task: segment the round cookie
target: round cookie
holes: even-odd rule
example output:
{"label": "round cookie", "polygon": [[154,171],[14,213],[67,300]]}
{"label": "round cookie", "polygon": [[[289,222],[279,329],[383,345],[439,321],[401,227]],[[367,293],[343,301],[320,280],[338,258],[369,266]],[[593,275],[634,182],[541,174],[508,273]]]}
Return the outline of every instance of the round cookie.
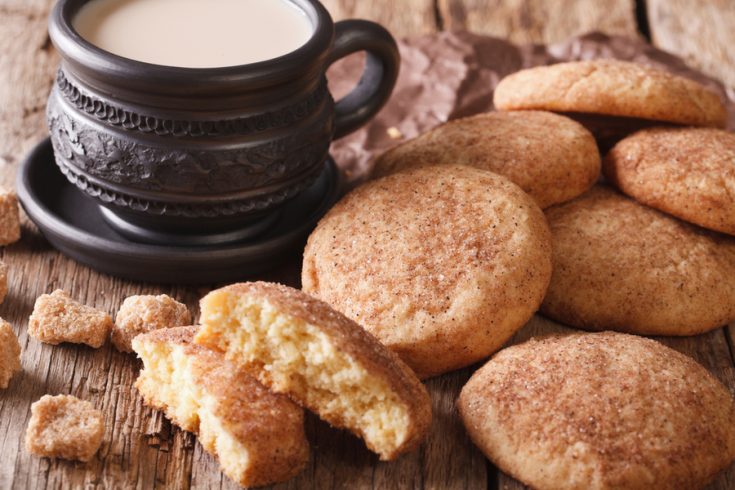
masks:
{"label": "round cookie", "polygon": [[646,207],[604,186],[597,186],[575,200],[549,209],[547,216],[553,239],[553,275],[540,312],[553,319],[572,326],[593,330],[615,330],[644,335],[696,335],[735,320],[735,239],[712,233]]}
{"label": "round cookie", "polygon": [[543,298],[551,273],[550,235],[543,213],[530,196],[501,175],[465,166],[449,165],[413,169],[367,183],[346,196],[323,218],[309,239],[304,254],[302,277],[303,289],[325,301],[364,327],[403,359],[420,377],[425,378],[463,367],[486,357],[496,350],[533,315]]}
{"label": "round cookie", "polygon": [[583,126],[568,118],[548,112],[538,111],[490,112],[448,122],[390,150],[377,159],[373,173],[376,178],[407,169],[436,164],[463,164],[494,172],[506,177],[532,196],[542,208],[570,200],[590,188],[598,180],[601,165],[599,153],[594,137]]}
{"label": "round cookie", "polygon": [[502,350],[475,373],[462,390],[457,404],[460,415],[472,440],[500,469],[537,490],[566,489],[693,489],[702,487],[735,459],[735,405],[729,391],[704,368],[690,358],[653,340],[619,333],[605,332],[573,334],[536,339]]}
{"label": "round cookie", "polygon": [[521,70],[503,79],[494,91],[494,106],[501,110],[544,110],[628,117],[690,125],[724,127],[726,123],[726,110],[719,96],[699,83],[652,67],[624,61],[599,59],[600,60],[569,62]]}
{"label": "round cookie", "polygon": [[619,142],[606,156],[604,168],[606,178],[613,183],[624,193],[642,203],[703,227],[735,236],[735,133],[722,130],[706,128],[653,128],[638,132]]}

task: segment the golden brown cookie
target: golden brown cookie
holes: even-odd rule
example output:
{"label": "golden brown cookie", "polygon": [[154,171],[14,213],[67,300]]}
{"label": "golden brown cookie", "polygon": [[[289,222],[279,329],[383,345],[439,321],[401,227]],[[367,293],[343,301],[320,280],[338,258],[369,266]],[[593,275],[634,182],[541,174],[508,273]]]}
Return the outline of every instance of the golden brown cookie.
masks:
{"label": "golden brown cookie", "polygon": [[347,429],[364,439],[367,446],[384,460],[391,460],[417,447],[425,437],[431,423],[431,404],[427,391],[408,366],[361,327],[324,303],[298,290],[277,284],[257,282],[236,284],[213,291],[201,300],[201,327],[195,339],[197,343],[224,353],[228,360],[244,367],[273,391],[286,394],[334,426]]}
{"label": "golden brown cookie", "polygon": [[653,128],[636,133],[621,141],[605,157],[605,176],[624,193],[642,203],[687,221],[709,229],[735,235],[735,133],[723,130],[704,128]]}
{"label": "golden brown cookie", "polygon": [[224,359],[223,355],[192,343],[197,327],[174,327],[156,330],[136,336],[132,341],[133,347],[143,361],[144,367],[135,385],[147,404],[164,411],[167,416],[183,429],[195,433],[203,447],[217,458],[225,475],[243,487],[259,486],[285,481],[297,475],[306,465],[309,455],[309,446],[305,436],[303,410],[284,396],[272,393],[254,378]]}
{"label": "golden brown cookie", "polygon": [[735,320],[735,239],[699,228],[642,205],[604,186],[598,186],[573,201],[549,209],[546,213],[553,236],[553,275],[540,312],[559,322],[591,330],[615,330],[646,335],[696,335]]}
{"label": "golden brown cookie", "polygon": [[390,150],[376,160],[373,176],[377,178],[407,169],[439,164],[462,164],[494,172],[506,177],[532,196],[542,208],[570,200],[590,188],[598,179],[600,172],[600,158],[594,136],[582,126],[569,118],[543,111],[520,111],[516,112],[491,112],[448,122]]}
{"label": "golden brown cookie", "polygon": [[598,60],[569,62],[521,70],[503,79],[498,85],[494,93],[494,105],[500,110],[544,110],[628,117],[690,125],[724,127],[726,123],[726,110],[719,96],[699,83],[649,66],[617,60],[599,59]]}
{"label": "golden brown cookie", "polygon": [[321,298],[359,323],[402,358],[421,377],[426,378],[463,367],[489,356],[532,316],[543,298],[551,273],[550,235],[543,213],[530,196],[501,175],[470,167],[449,165],[413,169],[367,183],[346,196],[323,218],[309,239],[304,254],[302,281],[304,290]]}
{"label": "golden brown cookie", "polygon": [[702,487],[735,459],[735,404],[729,391],[703,367],[690,358],[653,340],[619,333],[605,332],[550,336],[504,349],[474,374],[462,390],[457,405],[464,424],[473,442],[502,470],[535,489],[601,490],[606,489],[694,489]]}

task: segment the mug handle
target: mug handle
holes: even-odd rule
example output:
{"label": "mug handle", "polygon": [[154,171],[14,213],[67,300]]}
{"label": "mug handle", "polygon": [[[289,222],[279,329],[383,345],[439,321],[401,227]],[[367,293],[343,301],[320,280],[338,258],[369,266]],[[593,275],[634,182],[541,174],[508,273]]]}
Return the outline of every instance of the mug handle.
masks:
{"label": "mug handle", "polygon": [[330,65],[339,59],[359,51],[366,51],[367,56],[365,68],[358,84],[349,94],[335,103],[335,131],[334,138],[340,138],[356,130],[370,120],[384,105],[390,97],[396,82],[400,65],[400,57],[395,39],[385,28],[376,23],[364,20],[348,20],[335,23],[335,40],[326,64]]}

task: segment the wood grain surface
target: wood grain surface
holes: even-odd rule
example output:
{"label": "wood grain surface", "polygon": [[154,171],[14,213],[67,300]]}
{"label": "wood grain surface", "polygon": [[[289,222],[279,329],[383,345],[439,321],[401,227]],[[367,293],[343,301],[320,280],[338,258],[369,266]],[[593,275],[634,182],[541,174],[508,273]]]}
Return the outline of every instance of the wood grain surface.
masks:
{"label": "wood grain surface", "polygon": [[599,30],[609,34],[637,36],[634,0],[584,0],[439,0],[438,5],[444,27],[448,29],[465,29],[484,34],[505,38],[517,43],[552,43],[594,30]]}
{"label": "wood grain surface", "polygon": [[735,91],[735,3],[731,0],[648,0],[646,2],[652,40],[656,46],[680,56],[704,72],[723,81],[731,90]]}
{"label": "wood grain surface", "polygon": [[[198,299],[213,287],[187,288],[134,283],[101,275],[62,256],[24,219],[22,240],[0,252],[10,269],[9,295],[0,308],[0,315],[12,323],[21,343],[23,371],[13,379],[9,388],[0,392],[0,489],[69,488],[235,488],[191,435],[176,429],[159,413],[143,406],[132,384],[141,365],[134,356],[118,353],[109,344],[98,350],[74,345],[47,346],[29,338],[25,330],[36,296],[62,287],[79,300],[114,314],[127,295],[167,293],[188,304],[195,315]],[[457,395],[473,368],[428,381],[435,413],[431,434],[420,450],[393,463],[380,463],[355,437],[328,427],[312,416],[307,419],[307,432],[313,448],[310,464],[299,477],[275,488],[292,489],[432,488],[447,489],[524,488],[498,471],[470,444],[453,407]],[[363,17],[381,21],[399,36],[432,32],[444,28],[467,28],[520,41],[551,42],[590,29],[636,36],[632,0],[558,0],[546,2],[539,0],[325,0],[336,18]],[[53,0],[0,0],[0,184],[11,185],[17,165],[28,148],[45,136],[44,107],[58,59],[46,35],[46,17]],[[97,456],[88,464],[54,461],[30,456],[22,446],[31,403],[45,394],[69,393],[90,401],[104,412],[106,428],[103,445]],[[732,79],[711,60],[733,60],[727,50],[734,45],[731,5],[728,0],[687,0],[665,1],[649,0],[649,17],[658,24],[650,27],[657,43],[688,56],[691,62],[723,77],[732,86]],[[734,391],[733,343],[734,327],[697,337],[661,340],[700,361]],[[299,258],[295,257],[278,270],[261,278],[298,286]],[[516,337],[516,341],[537,333],[562,328],[538,316]],[[735,471],[733,467],[710,486],[720,490],[735,488]],[[708,29],[683,27],[699,14]]]}

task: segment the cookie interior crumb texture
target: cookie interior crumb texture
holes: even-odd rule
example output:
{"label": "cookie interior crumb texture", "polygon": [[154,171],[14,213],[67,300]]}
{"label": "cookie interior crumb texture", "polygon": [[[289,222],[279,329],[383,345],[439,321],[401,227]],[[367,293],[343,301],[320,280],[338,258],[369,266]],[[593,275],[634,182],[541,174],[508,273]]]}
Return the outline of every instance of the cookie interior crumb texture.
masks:
{"label": "cookie interior crumb texture", "polygon": [[224,359],[224,355],[191,343],[197,327],[175,327],[137,336],[133,341],[134,348],[145,364],[136,385],[147,404],[163,410],[169,418],[185,430],[196,433],[203,447],[217,457],[225,474],[234,481],[243,486],[259,486],[287,480],[299,473],[308,461],[309,449],[305,435],[303,410],[283,395],[271,393],[254,378]]}
{"label": "cookie interior crumb texture", "polygon": [[428,393],[410,369],[359,326],[325,304],[299,291],[282,286],[264,283],[237,284],[212,292],[201,300],[201,327],[195,341],[226,353],[228,359],[243,364],[265,384],[275,391],[287,394],[334,426],[348,429],[365,440],[366,445],[384,460],[390,460],[416,447],[424,437],[430,423],[431,411]]}
{"label": "cookie interior crumb texture", "polygon": [[0,191],[0,245],[8,245],[19,240],[21,233],[18,204],[16,194],[11,191]]}
{"label": "cookie interior crumb texture", "polygon": [[29,322],[28,331],[31,336],[42,342],[54,345],[65,342],[86,344],[95,348],[102,347],[110,333],[113,323],[110,315],[94,308],[80,303],[74,300],[63,290],[57,290],[52,293],[40,296],[36,301]]}
{"label": "cookie interior crumb texture", "polygon": [[13,375],[21,370],[21,364],[20,360],[21,348],[16,335],[13,330],[11,325],[6,321],[0,318],[0,388],[4,389],[7,388]]}
{"label": "cookie interior crumb texture", "polygon": [[620,333],[599,333],[579,333],[535,339],[503,350],[475,373],[462,390],[458,402],[459,413],[472,440],[501,470],[538,490],[565,489],[573,490],[622,489],[699,489],[735,460],[735,404],[729,390],[703,367],[690,358],[653,340]]}
{"label": "cookie interior crumb texture", "polygon": [[158,329],[189,325],[192,319],[187,306],[162,293],[161,295],[136,295],[128,297],[124,300],[116,316],[111,338],[113,345],[122,352],[132,352],[131,340],[137,335]]}
{"label": "cookie interior crumb texture", "polygon": [[45,395],[31,406],[31,417],[26,432],[25,444],[28,451],[33,454],[44,457],[57,458],[87,462],[92,458],[99,448],[103,438],[104,428],[104,419],[101,411],[94,408],[90,402],[68,395],[61,395],[55,396]]}

